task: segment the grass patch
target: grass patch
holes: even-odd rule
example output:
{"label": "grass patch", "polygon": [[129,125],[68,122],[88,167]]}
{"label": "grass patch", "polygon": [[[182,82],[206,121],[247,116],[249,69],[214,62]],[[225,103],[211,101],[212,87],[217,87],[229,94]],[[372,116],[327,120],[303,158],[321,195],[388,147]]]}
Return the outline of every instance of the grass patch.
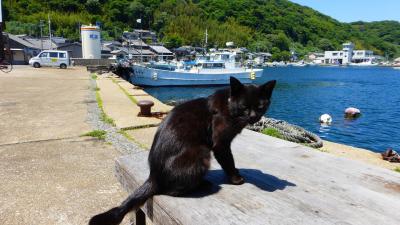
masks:
{"label": "grass patch", "polygon": [[137,141],[132,137],[124,130],[119,130],[118,133],[119,133],[129,140],[130,141],[134,142],[135,144],[140,145],[138,146],[144,149],[148,149],[147,147]]}
{"label": "grass patch", "polygon": [[129,99],[135,104],[137,104],[137,100],[127,92],[124,88],[119,85],[117,81],[113,78],[110,79],[114,82],[112,83],[115,83],[117,86],[118,84],[118,86]]}
{"label": "grass patch", "polygon": [[399,172],[400,174],[400,167],[396,167],[394,170],[395,172]]}
{"label": "grass patch", "polygon": [[266,128],[260,132],[263,133],[263,134],[278,138],[283,139],[283,137],[279,132],[277,129],[273,128]]}
{"label": "grass patch", "polygon": [[99,91],[97,89],[96,94],[96,99],[101,112],[100,113],[100,120],[113,126],[115,126],[115,122],[112,118],[105,114],[104,110],[103,105],[102,99],[101,99]]}
{"label": "grass patch", "polygon": [[100,88],[96,87],[92,89],[95,91],[100,91]]}
{"label": "grass patch", "polygon": [[107,132],[103,130],[95,130],[88,132],[80,136],[88,136],[97,138],[101,140],[104,140],[106,136]]}
{"label": "grass patch", "polygon": [[96,80],[97,79],[97,75],[96,74],[92,74],[91,77],[92,79]]}

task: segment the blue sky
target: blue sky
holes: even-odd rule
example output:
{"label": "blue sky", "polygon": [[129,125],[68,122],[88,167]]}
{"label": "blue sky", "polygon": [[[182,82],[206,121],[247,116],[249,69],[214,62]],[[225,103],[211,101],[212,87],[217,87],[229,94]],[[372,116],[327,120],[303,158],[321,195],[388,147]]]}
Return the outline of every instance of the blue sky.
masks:
{"label": "blue sky", "polygon": [[372,21],[389,20],[393,20],[400,21],[400,0],[289,0],[302,5],[308,6],[324,14],[332,17],[342,22],[352,22],[361,20],[369,22]]}

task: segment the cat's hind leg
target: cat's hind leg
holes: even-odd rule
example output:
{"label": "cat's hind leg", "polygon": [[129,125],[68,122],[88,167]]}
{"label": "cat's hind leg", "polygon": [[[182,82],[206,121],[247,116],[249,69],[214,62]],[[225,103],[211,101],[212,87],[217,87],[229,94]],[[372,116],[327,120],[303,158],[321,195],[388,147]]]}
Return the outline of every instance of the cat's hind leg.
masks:
{"label": "cat's hind leg", "polygon": [[182,154],[179,155],[170,161],[170,163],[165,169],[163,180],[163,185],[165,188],[167,194],[175,196],[184,195],[193,191],[197,189],[201,186],[205,184],[204,178],[208,170],[209,170],[211,157],[209,149],[203,146],[199,146],[193,147],[185,149]]}

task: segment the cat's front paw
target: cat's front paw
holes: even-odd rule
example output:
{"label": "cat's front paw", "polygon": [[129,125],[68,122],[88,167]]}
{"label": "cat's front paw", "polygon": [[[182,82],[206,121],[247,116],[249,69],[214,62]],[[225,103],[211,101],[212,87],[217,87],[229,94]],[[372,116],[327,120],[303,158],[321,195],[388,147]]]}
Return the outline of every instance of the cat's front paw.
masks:
{"label": "cat's front paw", "polygon": [[230,177],[230,182],[235,185],[240,185],[244,183],[244,179],[241,175],[237,174],[238,175],[234,175]]}

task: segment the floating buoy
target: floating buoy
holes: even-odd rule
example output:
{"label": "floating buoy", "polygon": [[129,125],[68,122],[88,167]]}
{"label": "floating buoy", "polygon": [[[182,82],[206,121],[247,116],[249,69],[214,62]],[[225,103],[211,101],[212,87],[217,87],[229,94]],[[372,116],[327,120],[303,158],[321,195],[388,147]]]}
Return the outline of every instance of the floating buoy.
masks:
{"label": "floating buoy", "polygon": [[332,122],[332,117],[328,114],[324,114],[322,115],[321,115],[319,119],[320,123],[327,124],[331,124]]}
{"label": "floating buoy", "polygon": [[344,114],[345,112],[345,118],[347,118],[351,119],[359,117],[361,115],[361,111],[359,109],[352,107],[348,107],[347,109],[346,107]]}

